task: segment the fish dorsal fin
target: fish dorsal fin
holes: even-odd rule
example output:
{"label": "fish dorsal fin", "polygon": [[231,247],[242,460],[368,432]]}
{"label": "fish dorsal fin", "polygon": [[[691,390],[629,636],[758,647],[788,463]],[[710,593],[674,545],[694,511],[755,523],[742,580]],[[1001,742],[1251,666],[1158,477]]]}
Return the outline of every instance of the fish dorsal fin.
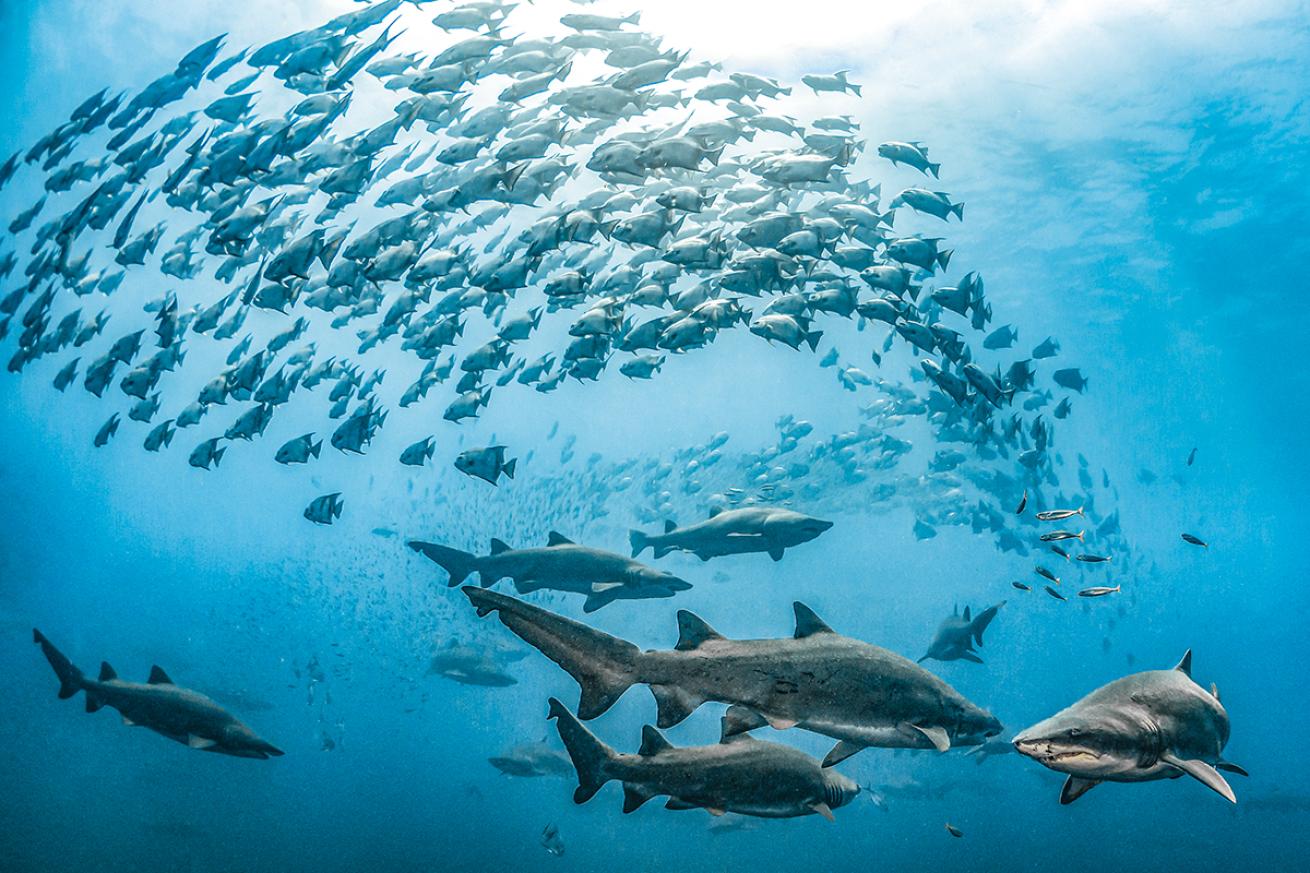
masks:
{"label": "fish dorsal fin", "polygon": [[510,546],[500,539],[492,538],[490,545],[490,551],[491,555],[497,555],[510,550]]}
{"label": "fish dorsal fin", "polygon": [[721,718],[721,743],[728,742],[737,737],[744,736],[750,731],[766,726],[768,723],[764,716],[750,709],[739,704],[731,705]]}
{"label": "fish dorsal fin", "polygon": [[102,662],[99,673],[98,680],[102,682],[113,680],[118,678],[118,675],[114,669],[106,662]]}
{"label": "fish dorsal fin", "polygon": [[556,531],[552,531],[548,533],[547,546],[550,547],[573,544],[573,541]]}
{"label": "fish dorsal fin", "polygon": [[664,531],[666,534],[671,532],[677,529],[677,523],[670,519],[666,519],[664,523]]}
{"label": "fish dorsal fin", "polygon": [[834,633],[834,631],[807,606],[798,601],[793,604],[796,621],[794,638],[800,639],[821,633]]}
{"label": "fish dorsal fin", "polygon": [[1189,648],[1174,669],[1179,671],[1191,678],[1192,652]]}
{"label": "fish dorsal fin", "polygon": [[965,622],[969,622],[972,620],[971,615],[971,608],[967,605],[963,614],[963,618]]}
{"label": "fish dorsal fin", "polygon": [[673,749],[672,744],[654,727],[650,725],[644,725],[642,731],[642,741],[638,754],[643,757],[651,757],[661,752]]}
{"label": "fish dorsal fin", "polygon": [[1212,682],[1210,687],[1210,691],[1215,700],[1221,702],[1220,694],[1216,683]]}
{"label": "fish dorsal fin", "polygon": [[695,649],[708,640],[724,639],[723,637],[706,622],[698,616],[688,610],[680,610],[677,614],[679,637],[675,649],[679,651],[687,651]]}
{"label": "fish dorsal fin", "polygon": [[152,685],[163,684],[175,684],[162,668],[157,665],[152,665],[152,667],[147,682]]}

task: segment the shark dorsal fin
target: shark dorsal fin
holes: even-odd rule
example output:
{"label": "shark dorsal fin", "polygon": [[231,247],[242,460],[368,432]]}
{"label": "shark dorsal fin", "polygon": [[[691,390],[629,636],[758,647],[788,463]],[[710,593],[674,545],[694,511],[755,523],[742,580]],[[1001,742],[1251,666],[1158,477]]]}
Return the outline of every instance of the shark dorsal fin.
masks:
{"label": "shark dorsal fin", "polygon": [[670,742],[654,727],[650,725],[644,725],[642,731],[642,741],[638,754],[643,757],[649,757],[674,748]]}
{"label": "shark dorsal fin", "polygon": [[161,684],[175,684],[162,668],[153,664],[148,678],[147,683],[152,685]]}
{"label": "shark dorsal fin", "polygon": [[1190,678],[1191,674],[1192,651],[1189,648],[1174,669],[1182,672]]}
{"label": "shark dorsal fin", "polygon": [[798,601],[793,604],[796,621],[794,638],[799,639],[805,638],[818,633],[833,633],[833,631],[816,613],[803,603]]}
{"label": "shark dorsal fin", "polygon": [[686,610],[680,610],[677,614],[679,637],[675,649],[679,651],[687,651],[695,649],[708,640],[724,638],[706,622],[698,616]]}
{"label": "shark dorsal fin", "polygon": [[550,547],[573,544],[573,541],[556,531],[552,531],[548,533],[547,546]]}
{"label": "shark dorsal fin", "polygon": [[491,555],[497,555],[510,550],[510,546],[500,539],[492,538],[490,545],[490,551]]}
{"label": "shark dorsal fin", "polygon": [[967,605],[964,611],[963,616],[964,621],[968,622],[972,621],[971,614],[971,608]]}
{"label": "shark dorsal fin", "polygon": [[114,669],[106,662],[102,662],[99,673],[98,680],[102,682],[117,679],[118,675]]}

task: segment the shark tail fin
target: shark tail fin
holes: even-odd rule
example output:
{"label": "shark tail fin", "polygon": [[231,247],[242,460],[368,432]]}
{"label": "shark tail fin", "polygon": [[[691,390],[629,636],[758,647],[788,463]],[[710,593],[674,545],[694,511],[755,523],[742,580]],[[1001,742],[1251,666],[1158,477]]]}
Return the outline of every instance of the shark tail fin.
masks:
{"label": "shark tail fin", "polygon": [[558,731],[577,773],[578,785],[574,793],[574,801],[578,804],[584,803],[597,793],[600,788],[613,777],[608,771],[608,767],[617,757],[614,751],[595,736],[558,699],[551,697],[549,701],[549,711],[548,718],[557,720]]}
{"label": "shark tail fin", "polygon": [[1001,607],[1005,605],[1005,600],[997,604],[979,612],[972,620],[970,628],[970,634],[979,646],[983,645],[983,634]]}
{"label": "shark tail fin", "polygon": [[641,650],[629,642],[501,593],[466,585],[462,590],[482,617],[494,612],[508,629],[537,649],[569,673],[582,688],[577,715],[585,721],[601,715],[639,679]]}
{"label": "shark tail fin", "polygon": [[53,646],[45,636],[38,630],[34,628],[33,635],[34,642],[40,645],[43,653],[55,672],[60,684],[58,695],[59,699],[68,699],[84,688],[86,684],[82,671],[73,665],[66,656]]}
{"label": "shark tail fin", "polygon": [[464,581],[476,568],[476,556],[456,549],[422,541],[411,540],[406,543],[411,549],[422,554],[442,567],[449,575],[448,587],[455,587]]}
{"label": "shark tail fin", "polygon": [[641,531],[634,529],[630,531],[629,538],[633,558],[638,557],[644,549],[648,547],[649,543],[648,535]]}

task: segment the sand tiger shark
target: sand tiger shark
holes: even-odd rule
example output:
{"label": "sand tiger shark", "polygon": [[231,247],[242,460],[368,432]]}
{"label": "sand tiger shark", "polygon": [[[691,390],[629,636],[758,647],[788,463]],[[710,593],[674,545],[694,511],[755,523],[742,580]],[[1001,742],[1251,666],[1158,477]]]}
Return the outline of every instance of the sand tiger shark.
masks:
{"label": "sand tiger shark", "polygon": [[283,755],[282,751],[260,738],[249,728],[211,699],[195,691],[177,686],[159,666],[153,666],[146,684],[122,681],[108,663],[102,663],[98,679],[89,679],[76,667],[37,629],[32,634],[60,680],[59,699],[69,699],[82,690],[86,694],[86,712],[95,712],[107,705],[119,711],[126,726],[140,725],[191,748],[240,757],[262,759]]}
{"label": "sand tiger shark", "polygon": [[439,544],[410,540],[407,545],[441,566],[449,575],[449,586],[454,587],[476,571],[484,588],[506,577],[511,578],[519,594],[545,589],[585,594],[584,611],[590,613],[616,600],[666,598],[692,587],[689,583],[665,571],[655,569],[617,554],[577,544],[557,532],[551,531],[545,547],[514,549],[496,538],[491,541],[490,554],[481,557]]}
{"label": "sand tiger shark", "polygon": [[962,616],[957,611],[942,622],[926,654],[919,659],[919,664],[928,659],[948,661],[961,659],[981,664],[982,660],[974,649],[974,643],[981,647],[984,632],[1006,601],[1002,601],[973,615],[967,605]]}
{"label": "sand tiger shark", "polygon": [[578,715],[586,721],[602,714],[633,684],[648,684],[656,698],[659,728],[677,725],[707,700],[735,705],[734,724],[740,731],[767,724],[776,729],[799,727],[839,740],[823,761],[827,767],[868,747],[949,749],[953,745],[975,745],[1000,732],[1002,724],[939,678],[908,659],[887,650],[837,634],[803,603],[794,603],[796,626],[793,638],[736,641],[723,637],[702,619],[685,610],[678,612],[679,638],[673,651],[642,651],[633,644],[564,617],[497,592],[468,586],[462,589],[482,617],[494,612],[505,626],[565,669],[582,687]]}
{"label": "sand tiger shark", "polygon": [[765,552],[775,561],[781,560],[785,549],[811,541],[832,527],[833,523],[779,507],[747,507],[714,513],[707,520],[680,528],[673,521],[666,521],[664,534],[649,534],[636,530],[630,532],[630,541],[634,558],[649,546],[658,559],[673,550],[685,550],[704,560],[724,555]]}
{"label": "sand tiger shark", "polygon": [[717,816],[730,812],[766,818],[787,818],[815,814],[834,820],[832,809],[845,805],[861,791],[855,782],[836,771],[823,769],[814,758],[790,746],[757,740],[733,726],[726,715],[719,745],[675,748],[658,730],[647,724],[643,729],[641,746],[637,754],[619,754],[595,737],[557,698],[549,699],[549,717],[557,720],[558,730],[577,772],[579,785],[574,794],[575,803],[586,803],[607,781],[620,780],[624,787],[623,813],[631,813],[655,796],[668,795],[667,809],[678,810],[702,808]]}
{"label": "sand tiger shark", "polygon": [[1068,774],[1059,801],[1068,805],[1102,781],[1139,782],[1189,775],[1235,804],[1236,796],[1219,770],[1247,775],[1243,769],[1221,758],[1230,732],[1229,719],[1214,685],[1208,692],[1192,680],[1190,649],[1174,669],[1139,672],[1110,682],[1053,716],[1019,733],[1012,741],[1017,751],[1053,770]]}

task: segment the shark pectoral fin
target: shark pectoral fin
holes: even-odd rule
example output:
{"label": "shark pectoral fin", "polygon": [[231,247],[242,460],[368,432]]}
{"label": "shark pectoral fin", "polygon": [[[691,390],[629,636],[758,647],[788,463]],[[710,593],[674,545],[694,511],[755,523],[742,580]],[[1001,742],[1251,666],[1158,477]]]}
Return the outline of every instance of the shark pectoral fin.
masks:
{"label": "shark pectoral fin", "polygon": [[186,743],[191,748],[201,750],[207,750],[212,748],[218,744],[215,740],[209,739],[192,734],[187,737]]}
{"label": "shark pectoral fin", "polygon": [[854,755],[866,747],[846,740],[840,740],[825,757],[822,762],[822,766],[826,768],[834,765]]}
{"label": "shark pectoral fin", "polygon": [[657,704],[657,725],[661,728],[672,727],[685,719],[704,702],[676,686],[666,685],[650,685]]}
{"label": "shark pectoral fin", "polygon": [[654,793],[643,786],[633,783],[624,783],[624,794],[623,813],[627,814],[633,812],[653,797]]}
{"label": "shark pectoral fin", "polygon": [[949,750],[951,745],[949,737],[943,728],[934,726],[926,727],[911,723],[907,726],[920,733],[929,740],[936,749],[940,752],[945,752]]}
{"label": "shark pectoral fin", "polygon": [[736,736],[742,735],[767,725],[767,720],[757,712],[739,704],[735,704],[729,707],[721,719],[721,742],[725,742]]}
{"label": "shark pectoral fin", "polygon": [[1099,780],[1085,779],[1069,775],[1062,788],[1060,796],[1060,804],[1065,805],[1070,804],[1094,787],[1099,784]]}
{"label": "shark pectoral fin", "polygon": [[126,715],[122,715],[121,719],[123,725],[128,727],[137,725],[137,723],[132,720]]}
{"label": "shark pectoral fin", "polygon": [[603,593],[614,589],[623,587],[623,583],[619,582],[598,582],[592,584],[591,589],[593,593]]}
{"label": "shark pectoral fin", "polygon": [[831,809],[827,803],[821,802],[810,805],[812,810],[826,819],[831,822],[835,822],[835,817]]}
{"label": "shark pectoral fin", "polygon": [[769,726],[775,730],[788,730],[797,726],[798,720],[794,719],[773,717],[765,716]]}
{"label": "shark pectoral fin", "polygon": [[1245,769],[1240,766],[1230,762],[1221,760],[1216,765],[1216,769],[1247,777],[1249,777],[1249,773]]}
{"label": "shark pectoral fin", "polygon": [[979,664],[983,663],[982,659],[974,653],[969,651],[961,653],[960,658],[964,660]]}
{"label": "shark pectoral fin", "polygon": [[1171,753],[1166,753],[1161,756],[1160,760],[1177,768],[1183,772],[1199,781],[1231,802],[1236,804],[1236,798],[1234,792],[1220,773],[1212,766],[1202,761],[1195,759],[1181,759]]}
{"label": "shark pectoral fin", "polygon": [[665,804],[665,809],[670,810],[686,810],[699,808],[698,805],[672,796]]}

